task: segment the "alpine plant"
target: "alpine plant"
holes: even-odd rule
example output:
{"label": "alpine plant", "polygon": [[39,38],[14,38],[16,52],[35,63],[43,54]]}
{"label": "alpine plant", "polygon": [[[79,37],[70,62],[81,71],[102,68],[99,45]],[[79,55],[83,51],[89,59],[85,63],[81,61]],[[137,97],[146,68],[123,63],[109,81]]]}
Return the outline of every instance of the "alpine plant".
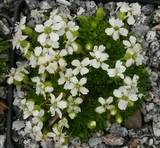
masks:
{"label": "alpine plant", "polygon": [[102,131],[107,125],[100,126],[107,121],[121,123],[125,119],[126,112],[130,112],[142,104],[148,90],[144,90],[146,83],[145,78],[148,78],[147,72],[144,66],[144,53],[142,44],[138,40],[135,34],[130,32],[129,29],[136,21],[141,9],[139,4],[117,3],[117,14],[109,18],[105,15],[103,8],[98,8],[96,14],[93,16],[78,15],[74,17],[63,13],[58,9],[48,12],[37,12],[43,17],[42,21],[38,20],[33,14],[31,16],[35,23],[30,25],[28,18],[22,17],[19,23],[16,24],[12,40],[13,48],[22,58],[17,62],[17,67],[11,69],[8,79],[8,84],[15,84],[15,99],[13,103],[22,111],[25,127],[18,133],[41,144],[45,142],[50,141],[54,143],[55,147],[59,148],[68,147],[68,143],[69,135],[84,138],[89,137],[84,135],[86,132],[91,133],[101,129]]}

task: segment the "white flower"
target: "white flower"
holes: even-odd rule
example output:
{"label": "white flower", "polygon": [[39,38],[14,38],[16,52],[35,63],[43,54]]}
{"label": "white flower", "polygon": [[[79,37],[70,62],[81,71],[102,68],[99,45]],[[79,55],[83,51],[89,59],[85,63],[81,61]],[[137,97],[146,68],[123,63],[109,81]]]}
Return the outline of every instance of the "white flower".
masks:
{"label": "white flower", "polygon": [[126,66],[129,67],[133,64],[136,63],[137,66],[142,65],[144,59],[142,47],[139,43],[136,42],[136,37],[132,36],[131,35],[128,42],[128,40],[124,40],[123,43],[124,44],[126,49],[127,49],[126,54],[124,58],[128,61],[126,61]]}
{"label": "white flower", "polygon": [[71,64],[76,67],[73,71],[73,74],[76,75],[80,73],[82,75],[84,75],[88,73],[89,71],[89,69],[85,66],[87,66],[91,63],[90,62],[89,58],[87,58],[83,59],[81,62],[78,60],[73,60]]}
{"label": "white flower", "polygon": [[29,121],[26,122],[25,132],[31,136],[31,138],[35,139],[37,141],[41,141],[43,137],[42,131],[41,131],[43,127],[43,123],[41,122],[40,122],[36,125],[35,125]]}
{"label": "white flower", "polygon": [[50,137],[53,137],[54,143],[54,147],[57,148],[68,148],[68,145],[66,143],[66,133],[61,132],[60,134],[56,134],[53,132],[51,132],[47,134],[49,138]]}
{"label": "white flower", "polygon": [[[12,45],[13,49],[17,48],[15,49],[21,49],[21,51],[23,51],[23,47],[21,46],[21,42],[28,38],[28,36],[22,34],[22,32],[16,32],[14,35],[12,40],[10,41],[12,41]],[[28,46],[29,46],[29,45],[28,44]]]}
{"label": "white flower", "polygon": [[72,55],[73,53],[74,52],[78,50],[78,45],[75,41],[77,37],[77,36],[74,35],[71,31],[67,31],[66,34],[67,42],[66,40],[65,49],[67,50],[68,54]]}
{"label": "white flower", "polygon": [[57,51],[55,52],[53,56],[53,60],[56,61],[59,66],[60,69],[64,69],[67,65],[67,64],[63,57],[65,57],[67,54],[67,52],[64,48],[63,50]]}
{"label": "white flower", "polygon": [[119,77],[122,79],[124,79],[124,74],[122,73],[124,73],[126,69],[124,65],[123,67],[123,63],[119,60],[118,60],[115,65],[115,68],[109,69],[108,68],[108,72],[107,70],[109,76],[112,77],[118,76]]}
{"label": "white flower", "polygon": [[113,18],[111,18],[110,17],[109,22],[112,27],[111,28],[107,28],[105,29],[105,33],[110,36],[114,36],[113,37],[114,40],[118,40],[120,36],[120,35],[125,36],[129,35],[128,34],[128,30],[122,26],[124,26],[124,24],[121,20]]}
{"label": "white flower", "polygon": [[76,77],[72,77],[70,80],[71,82],[69,86],[68,85],[68,89],[72,90],[70,91],[72,95],[73,96],[75,96],[79,93],[80,96],[80,93],[84,95],[88,94],[89,90],[82,85],[85,85],[87,83],[87,79],[85,78],[81,78],[79,81]]}
{"label": "white flower", "polygon": [[42,122],[42,119],[45,113],[43,109],[39,109],[41,110],[35,110],[33,111],[33,115],[32,122],[35,124],[39,124],[37,123]]}
{"label": "white flower", "polygon": [[35,54],[31,56],[29,60],[30,60],[30,64],[34,69],[38,64],[39,68],[39,74],[43,74],[46,71],[51,74],[53,74],[59,69],[64,70],[64,68],[65,68],[67,64],[63,57],[67,55],[67,51],[65,49],[59,50],[54,51],[53,49],[49,48],[43,48],[43,49],[40,47],[36,47],[34,53]]}
{"label": "white flower", "polygon": [[121,110],[126,110],[128,103],[128,101],[121,99],[120,99],[118,103],[118,108]]}
{"label": "white flower", "polygon": [[34,106],[34,102],[32,101],[28,101],[25,99],[24,98],[21,102],[21,108],[23,111],[23,118],[26,119],[32,115],[33,114]]}
{"label": "white flower", "polygon": [[46,93],[50,93],[53,92],[53,88],[51,83],[49,82],[45,82],[45,77],[35,77],[31,78],[32,82],[36,83],[36,94],[38,95],[42,94],[44,97],[45,99],[46,97]]}
{"label": "white flower", "polygon": [[137,3],[132,3],[134,4],[130,4],[131,8],[127,15],[128,17],[127,21],[129,25],[133,25],[135,22],[134,16],[139,16],[141,13],[141,6]]}
{"label": "white flower", "polygon": [[136,94],[138,93],[137,82],[139,78],[137,75],[134,75],[132,80],[128,75],[124,80],[124,82],[125,86],[122,86],[118,88],[120,89],[116,89],[113,91],[113,95],[118,98],[119,98],[118,102],[118,106],[120,110],[125,110],[127,107],[129,102],[134,102],[138,100],[139,97],[140,99],[142,95],[140,94]]}
{"label": "white flower", "polygon": [[56,112],[60,118],[62,118],[62,114],[61,110],[65,109],[67,106],[67,102],[63,100],[62,101],[63,93],[62,93],[56,98],[53,94],[49,95],[51,96],[51,101],[50,99],[51,104],[50,111],[53,117],[54,116],[56,115]]}
{"label": "white flower", "polygon": [[98,100],[101,105],[101,106],[98,107],[94,110],[98,113],[101,114],[105,112],[107,111],[105,110],[111,110],[113,107],[114,106],[110,104],[113,102],[113,97],[108,97],[110,98],[105,99],[101,97],[99,98],[98,99]]}
{"label": "white flower", "polygon": [[134,92],[138,92],[137,87],[138,82],[139,78],[139,76],[138,75],[134,75],[132,79],[130,78],[132,77],[126,76],[124,80],[124,84],[126,84],[130,89],[136,91]]}
{"label": "white flower", "polygon": [[97,68],[101,67],[103,70],[107,70],[109,66],[104,62],[107,61],[109,57],[109,55],[103,51],[105,51],[105,46],[101,45],[99,46],[94,46],[93,52],[90,52],[90,55],[95,59],[91,60],[91,61],[90,65],[97,69]]}
{"label": "white flower", "polygon": [[26,26],[25,25],[26,21],[26,17],[24,16],[23,16],[20,21],[21,22],[16,23],[15,27],[15,31],[16,33],[19,32],[19,33],[23,30],[24,30]]}
{"label": "white flower", "polygon": [[118,2],[117,5],[118,10],[120,7],[120,11],[123,12],[128,12],[130,9],[129,4],[125,2]]}
{"label": "white flower", "polygon": [[126,13],[127,22],[129,25],[133,25],[135,22],[135,18],[133,17],[138,16],[141,14],[141,6],[137,3],[133,3],[129,5],[130,4],[123,2],[121,2],[117,4],[120,9],[120,12]]}
{"label": "white flower", "polygon": [[45,22],[44,25],[40,24],[36,25],[35,30],[36,32],[41,33],[38,37],[38,41],[41,43],[45,43],[48,38],[52,40],[53,42],[57,42],[59,39],[59,35],[58,34],[54,32],[54,28],[55,29],[53,25],[52,26],[52,22],[53,21],[49,20]]}
{"label": "white flower", "polygon": [[71,97],[73,96],[69,96],[67,100],[68,100],[68,104],[67,111],[69,115],[70,118],[73,119],[74,119],[79,112],[81,112],[81,110],[79,106],[83,101],[80,97],[76,98]]}
{"label": "white flower", "polygon": [[58,11],[54,11],[50,17],[44,24],[45,25],[39,24],[37,24],[35,28],[35,31],[39,33],[42,33],[38,36],[38,40],[42,45],[46,43],[49,39],[56,44],[57,44],[58,41],[60,36],[62,36],[64,34],[64,30],[66,26],[66,24],[62,17],[61,16],[56,14],[57,12]]}
{"label": "white flower", "polygon": [[79,29],[79,25],[78,27],[75,22],[71,21],[70,21],[67,23],[67,27],[70,31],[74,31],[73,32],[78,30]]}
{"label": "white flower", "polygon": [[21,66],[17,68],[11,68],[10,72],[9,77],[7,80],[8,84],[13,84],[14,82],[15,81],[20,82],[24,80],[25,76],[29,73],[25,68],[24,66]]}
{"label": "white flower", "polygon": [[58,80],[58,84],[60,85],[64,84],[64,89],[67,89],[70,83],[71,83],[70,80],[73,75],[72,71],[73,73],[73,71],[70,67],[68,70],[67,68],[65,74],[62,72],[58,73],[60,74],[60,78]]}

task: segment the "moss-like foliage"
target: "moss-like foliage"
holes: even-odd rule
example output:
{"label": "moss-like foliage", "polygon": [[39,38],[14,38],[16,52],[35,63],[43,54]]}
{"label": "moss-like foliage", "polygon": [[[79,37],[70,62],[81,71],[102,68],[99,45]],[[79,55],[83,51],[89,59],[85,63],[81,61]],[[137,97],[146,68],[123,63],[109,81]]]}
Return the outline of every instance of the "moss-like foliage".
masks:
{"label": "moss-like foliage", "polygon": [[[82,112],[77,115],[76,119],[70,120],[69,125],[70,123],[69,133],[73,136],[77,136],[84,140],[88,139],[94,131],[104,130],[107,126],[107,120],[114,122],[116,118],[121,117],[125,120],[130,116],[136,111],[141,108],[144,100],[146,96],[136,102],[134,106],[131,106],[124,111],[118,111],[117,115],[116,117],[112,117],[106,112],[101,115],[95,112],[95,107],[99,106],[98,97],[102,97],[106,98],[113,95],[113,90],[124,84],[120,78],[112,78],[112,79],[107,76],[105,71],[99,71],[91,67],[90,72],[87,76],[87,87],[90,91],[88,95],[85,98],[86,101],[81,105]],[[80,44],[83,51],[84,55],[88,54],[89,50],[87,50],[87,46],[99,45],[103,44],[106,48],[106,52],[111,56],[108,61],[109,65],[114,66],[115,62],[119,59],[123,59],[124,55],[126,51],[122,42],[123,38],[121,40],[115,41],[110,37],[105,35],[105,29],[109,26],[107,22],[107,18],[104,17],[98,18],[97,14],[91,17],[84,16],[80,16],[78,20],[80,28],[79,33],[78,43]],[[135,74],[139,75],[139,82],[138,86],[140,93],[146,94],[149,88],[149,75],[147,71],[144,66],[132,66],[126,70],[125,74],[132,77]],[[87,126],[87,124],[92,121],[96,121],[97,124],[95,128],[92,129]]]}
{"label": "moss-like foliage", "polygon": [[[106,17],[103,9],[99,8],[94,16],[79,16],[76,21],[78,29],[76,31],[70,30],[66,27],[64,30],[64,34],[58,37],[59,48],[55,48],[48,44],[47,40],[45,45],[40,42],[44,38],[39,38],[39,36],[45,34],[38,31],[34,28],[26,25],[24,30],[22,28],[22,34],[28,37],[21,41],[20,42],[23,58],[30,62],[28,65],[24,68],[19,70],[22,78],[18,83],[16,79],[14,84],[22,87],[26,93],[25,99],[34,101],[34,110],[44,110],[44,115],[40,121],[43,122],[43,126],[41,130],[44,135],[52,131],[52,126],[54,132],[58,130],[62,131],[73,137],[78,137],[82,140],[86,140],[95,132],[106,129],[108,121],[112,123],[116,122],[121,123],[141,107],[149,89],[149,75],[143,64],[138,66],[134,63],[130,66],[125,65],[127,60],[126,57],[127,49],[123,41],[128,39],[133,33],[129,33],[128,36],[120,36],[120,39],[115,40],[110,36],[106,34],[105,29],[112,27],[109,23],[109,18]],[[80,61],[84,60],[87,57],[90,63],[86,66],[89,73],[81,74],[74,74],[75,66],[72,62],[75,60]],[[115,76],[109,75],[109,70],[114,70],[117,61],[121,62],[124,69],[123,78],[115,74]],[[61,114],[68,122],[69,128],[59,127],[57,129],[57,122],[64,120],[59,116],[58,121],[56,119],[50,126],[50,121],[55,119],[57,114]],[[102,104],[99,100],[101,96],[103,100],[107,100],[112,97],[112,101],[108,108],[106,107],[104,111],[97,113],[96,110]],[[95,58],[91,52],[95,52],[94,48],[99,46],[104,47],[104,54],[98,49],[99,55],[104,56],[108,55],[108,57],[101,61],[96,56]],[[71,33],[70,38],[73,36],[74,40],[69,43],[77,47],[71,54],[68,51],[67,42],[68,42],[67,33]],[[66,89],[64,83],[61,85],[58,80],[61,78],[61,74],[64,76],[69,69],[73,72],[70,72],[72,78],[62,77],[69,83]],[[134,88],[134,92],[131,92],[132,84],[127,84],[123,81],[126,77],[133,78],[135,76],[136,82],[130,82],[133,83],[138,83]],[[80,97],[81,101],[75,108],[71,117],[69,109],[73,110],[72,106],[76,102],[72,101],[70,104],[69,97],[75,100]],[[113,93],[121,87],[123,87],[127,93],[119,98]],[[100,63],[108,66],[107,70],[101,67],[95,68],[92,62],[96,60]],[[84,82],[83,92],[80,90],[81,84],[74,82],[82,79],[86,80],[86,83]],[[128,103],[126,108],[120,108],[119,105],[120,100]],[[130,26],[124,23],[119,18],[118,22],[120,22],[124,28],[129,30]],[[51,97],[54,94],[58,102],[52,104]],[[63,94],[62,103],[57,98],[62,91]],[[62,57],[59,53],[64,50],[69,53]],[[46,60],[46,55],[55,57],[49,61]],[[47,67],[50,63],[59,65],[57,66],[49,68]],[[75,87],[79,92],[75,94],[71,92]],[[62,18],[62,22],[65,21],[68,26],[67,17]],[[41,66],[44,66],[44,72],[39,72]],[[136,51],[135,54],[129,56],[136,58]],[[38,79],[37,82],[32,79],[33,77]],[[54,89],[51,91],[45,91],[52,88]],[[51,115],[53,110],[56,114]],[[141,98],[139,94],[144,94]],[[62,67],[63,66],[66,61],[66,66]],[[45,32],[48,25],[43,31]],[[50,71],[55,68],[54,72]],[[138,43],[138,47],[142,46]],[[25,69],[28,71],[25,74]],[[38,92],[40,89],[42,93]],[[46,35],[50,38],[49,34]],[[53,33],[55,28],[53,27]],[[48,62],[42,62],[43,60]],[[33,116],[32,114],[28,117]],[[58,133],[56,136],[61,134]],[[75,81],[73,82],[73,77]],[[76,115],[74,116],[74,111]],[[60,16],[56,17],[61,18]]]}

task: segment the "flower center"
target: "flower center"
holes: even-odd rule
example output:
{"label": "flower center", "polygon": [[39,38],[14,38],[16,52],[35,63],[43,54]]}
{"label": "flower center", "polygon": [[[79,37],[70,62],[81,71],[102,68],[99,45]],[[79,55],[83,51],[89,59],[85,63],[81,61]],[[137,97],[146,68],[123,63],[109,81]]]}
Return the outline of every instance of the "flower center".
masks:
{"label": "flower center", "polygon": [[50,27],[46,27],[44,30],[44,31],[46,34],[50,34],[52,32],[52,28]]}

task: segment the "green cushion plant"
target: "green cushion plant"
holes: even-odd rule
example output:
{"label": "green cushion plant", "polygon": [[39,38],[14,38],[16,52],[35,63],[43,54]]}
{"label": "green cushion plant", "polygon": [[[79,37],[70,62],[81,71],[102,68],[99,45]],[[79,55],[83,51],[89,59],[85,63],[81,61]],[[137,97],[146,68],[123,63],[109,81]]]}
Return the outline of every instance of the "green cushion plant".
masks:
{"label": "green cushion plant", "polygon": [[[55,142],[55,147],[67,147],[67,139],[71,137],[78,137],[83,140],[87,140],[94,132],[105,129],[108,122],[115,123],[113,122],[121,123],[133,113],[141,107],[148,91],[148,79],[149,75],[143,63],[144,58],[144,54],[142,46],[136,39],[136,35],[128,30],[135,21],[134,17],[140,13],[133,11],[135,7],[140,9],[138,4],[134,4],[118,3],[118,10],[116,16],[109,18],[105,16],[105,12],[102,8],[98,8],[94,16],[76,15],[78,16],[68,16],[59,12],[57,8],[49,13],[43,13],[45,20],[41,23],[36,23],[34,26],[28,25],[26,17],[23,17],[16,27],[16,30],[12,41],[14,50],[15,49],[21,53],[23,61],[17,63],[17,68],[12,68],[8,81],[9,84],[15,84],[16,88],[16,97],[14,102],[23,112],[23,117],[25,121],[24,135],[29,137],[38,142],[51,141]],[[123,7],[128,8],[127,11]]]}

